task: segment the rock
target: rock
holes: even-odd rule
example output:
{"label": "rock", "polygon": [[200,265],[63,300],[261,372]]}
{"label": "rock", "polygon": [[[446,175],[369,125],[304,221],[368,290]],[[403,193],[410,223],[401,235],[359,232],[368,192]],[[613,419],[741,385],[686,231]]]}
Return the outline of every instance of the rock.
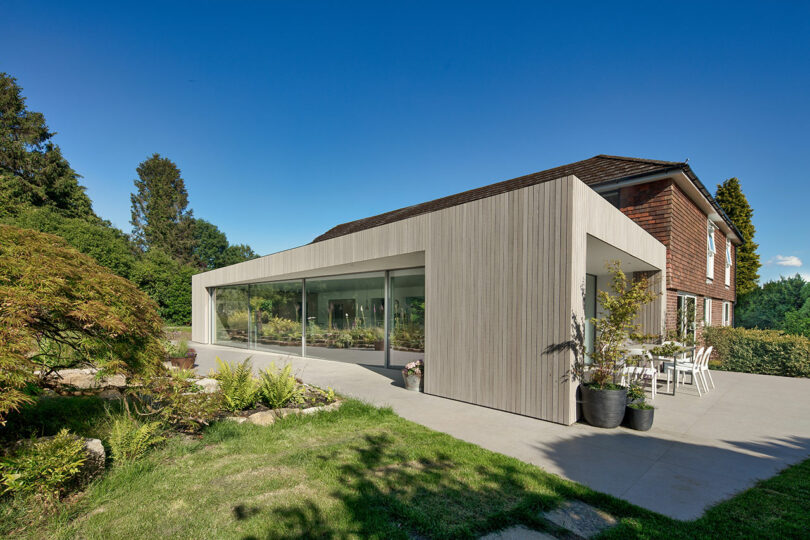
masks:
{"label": "rock", "polygon": [[522,525],[520,526],[515,526],[483,536],[480,540],[554,540],[555,537],[543,532],[532,530]]}
{"label": "rock", "polygon": [[554,510],[543,513],[541,517],[583,538],[590,538],[617,524],[617,520],[609,514],[599,509],[580,501],[574,500],[564,502],[561,506]]}
{"label": "rock", "polygon": [[232,416],[230,417],[226,417],[225,420],[231,421],[240,424],[245,422],[249,419],[245,417],[236,416]]}
{"label": "rock", "polygon": [[106,453],[101,441],[98,439],[90,438],[92,439],[85,439],[85,443],[84,448],[88,457],[82,468],[81,475],[82,484],[88,482],[97,476],[104,470],[106,459]]}
{"label": "rock", "polygon": [[277,418],[283,418],[292,414],[300,414],[302,409],[292,408],[280,408],[273,410]]}
{"label": "rock", "polygon": [[219,389],[219,383],[216,379],[210,378],[205,378],[195,381],[195,384],[203,388],[203,393],[216,393]]}
{"label": "rock", "polygon": [[70,386],[82,390],[110,387],[122,388],[126,387],[126,379],[124,375],[118,374],[111,375],[100,379],[96,378],[97,369],[93,368],[85,368],[83,369],[67,369],[58,371],[48,377],[48,381],[59,385]]}
{"label": "rock", "polygon": [[112,388],[101,390],[97,395],[100,399],[111,400],[123,399],[123,395],[118,389]]}
{"label": "rock", "polygon": [[264,426],[268,426],[273,424],[277,418],[275,411],[269,410],[271,411],[263,411],[255,413],[251,415],[247,418],[247,421],[256,425]]}
{"label": "rock", "polygon": [[322,406],[314,407],[309,408],[300,410],[300,414],[312,414],[320,412],[326,412],[336,410],[341,406],[341,402],[334,402],[334,403]]}
{"label": "rock", "polygon": [[59,395],[58,393],[53,390],[49,388],[43,388],[40,395],[43,397],[55,397]]}

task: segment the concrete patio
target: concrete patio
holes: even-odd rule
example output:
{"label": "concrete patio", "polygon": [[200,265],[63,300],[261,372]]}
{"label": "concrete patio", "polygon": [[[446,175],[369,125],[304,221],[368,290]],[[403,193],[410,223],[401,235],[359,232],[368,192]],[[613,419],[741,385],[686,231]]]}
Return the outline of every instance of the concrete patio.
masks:
{"label": "concrete patio", "polygon": [[551,472],[657,512],[685,521],[699,517],[707,507],[717,503],[810,456],[810,380],[721,372],[712,372],[717,388],[700,398],[692,385],[682,386],[676,396],[660,393],[656,400],[656,419],[651,431],[644,433],[626,429],[604,430],[581,424],[565,426],[403,389],[399,371],[333,361],[279,356],[266,353],[192,343],[198,352],[198,372],[206,373],[215,366],[215,357],[237,362],[251,355],[255,368],[263,368],[271,362],[291,362],[297,375],[307,381],[380,406],[390,406],[402,417],[488,449],[518,458]]}

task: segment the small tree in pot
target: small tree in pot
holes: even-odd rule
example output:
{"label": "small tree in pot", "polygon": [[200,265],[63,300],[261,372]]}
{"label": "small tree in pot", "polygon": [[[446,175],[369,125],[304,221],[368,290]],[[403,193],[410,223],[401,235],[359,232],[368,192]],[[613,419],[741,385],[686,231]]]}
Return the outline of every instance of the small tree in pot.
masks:
{"label": "small tree in pot", "polygon": [[654,407],[646,402],[646,396],[643,388],[637,383],[632,383],[628,386],[627,403],[624,420],[624,425],[633,429],[643,431],[647,431],[652,427],[654,416]]}
{"label": "small tree in pot", "polygon": [[638,333],[638,326],[635,321],[641,307],[655,299],[656,294],[649,290],[648,280],[643,278],[630,283],[617,260],[608,265],[608,270],[612,277],[610,291],[597,291],[598,302],[604,313],[604,317],[591,319],[595,332],[594,350],[590,354],[591,363],[589,372],[590,380],[582,385],[582,410],[587,423],[598,427],[614,428],[621,424],[626,408],[627,389],[620,385],[623,360],[627,353],[626,344],[631,333]]}

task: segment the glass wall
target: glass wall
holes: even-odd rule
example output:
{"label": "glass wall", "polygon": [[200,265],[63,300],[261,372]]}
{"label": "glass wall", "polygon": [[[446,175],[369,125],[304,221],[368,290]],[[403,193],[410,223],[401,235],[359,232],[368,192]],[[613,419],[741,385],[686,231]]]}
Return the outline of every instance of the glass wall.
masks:
{"label": "glass wall", "polygon": [[388,345],[389,367],[399,367],[417,359],[424,358],[425,344],[425,272],[422,268],[327,277],[220,287],[213,290],[214,330],[214,344],[350,362],[379,366],[386,366],[386,340]]}
{"label": "glass wall", "polygon": [[259,350],[265,350],[293,355],[301,355],[302,339],[302,293],[303,285],[301,280],[255,284],[250,285],[249,292],[250,316],[250,347]]}
{"label": "glass wall", "polygon": [[390,278],[389,292],[390,298],[389,325],[390,367],[402,366],[414,360],[424,358],[425,336],[425,275],[424,268],[392,271],[388,274]]}
{"label": "glass wall", "polygon": [[248,334],[249,322],[248,295],[248,285],[243,285],[216,288],[214,296],[214,343],[238,347],[247,348],[249,339]]}
{"label": "glass wall", "polygon": [[384,324],[385,320],[385,272],[370,273],[306,280],[306,356],[384,366],[385,356]]}

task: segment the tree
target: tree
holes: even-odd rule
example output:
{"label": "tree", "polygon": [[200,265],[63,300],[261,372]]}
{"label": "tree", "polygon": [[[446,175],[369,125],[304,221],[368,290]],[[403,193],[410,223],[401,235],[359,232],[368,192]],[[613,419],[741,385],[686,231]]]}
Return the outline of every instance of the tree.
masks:
{"label": "tree", "polygon": [[97,218],[93,212],[91,202],[78,182],[79,177],[61,154],[60,148],[51,141],[55,134],[48,129],[43,113],[27,110],[22,92],[15,79],[6,73],[0,73],[0,214],[15,214],[18,209],[27,205],[52,207],[69,217]]}
{"label": "tree", "polygon": [[715,198],[742,235],[742,244],[737,247],[736,266],[736,291],[738,295],[744,295],[756,288],[759,278],[758,270],[762,266],[757,252],[758,244],[754,242],[755,228],[752,222],[753,211],[741,189],[739,179],[733,177],[718,185]]}
{"label": "tree", "polygon": [[223,254],[229,245],[226,235],[210,222],[200,219],[194,219],[193,233],[194,243],[193,251],[195,262],[200,268],[208,270],[214,269],[218,267]]}
{"label": "tree", "polygon": [[134,239],[139,248],[144,251],[153,248],[158,248],[181,262],[192,262],[193,230],[192,212],[188,208],[188,194],[179,169],[172,161],[155,153],[137,167],[138,179],[134,180],[136,193],[131,194],[131,218]]}
{"label": "tree", "polygon": [[133,268],[132,280],[158,304],[159,313],[166,323],[181,325],[189,324],[191,320],[191,277],[199,271],[191,266],[182,264],[157,247],[146,252],[136,263]]}
{"label": "tree", "polygon": [[242,244],[238,244],[236,245],[230,245],[222,254],[217,264],[216,268],[232,265],[259,257],[248,245]]}
{"label": "tree", "polygon": [[44,377],[52,370],[80,365],[93,366],[107,372],[149,373],[159,368],[165,354],[160,341],[163,323],[157,313],[157,305],[127,280],[113,274],[67,244],[63,239],[56,236],[0,224],[0,374],[0,422],[8,411],[25,401],[25,395],[19,390],[24,383],[32,378],[35,369]]}
{"label": "tree", "polygon": [[[747,328],[752,328],[786,330],[786,318],[788,313],[801,310],[810,295],[810,289],[799,274],[792,277],[783,277],[776,281],[770,281],[748,293],[739,300],[735,313],[737,325]],[[798,321],[794,320],[792,324],[797,325]]]}

